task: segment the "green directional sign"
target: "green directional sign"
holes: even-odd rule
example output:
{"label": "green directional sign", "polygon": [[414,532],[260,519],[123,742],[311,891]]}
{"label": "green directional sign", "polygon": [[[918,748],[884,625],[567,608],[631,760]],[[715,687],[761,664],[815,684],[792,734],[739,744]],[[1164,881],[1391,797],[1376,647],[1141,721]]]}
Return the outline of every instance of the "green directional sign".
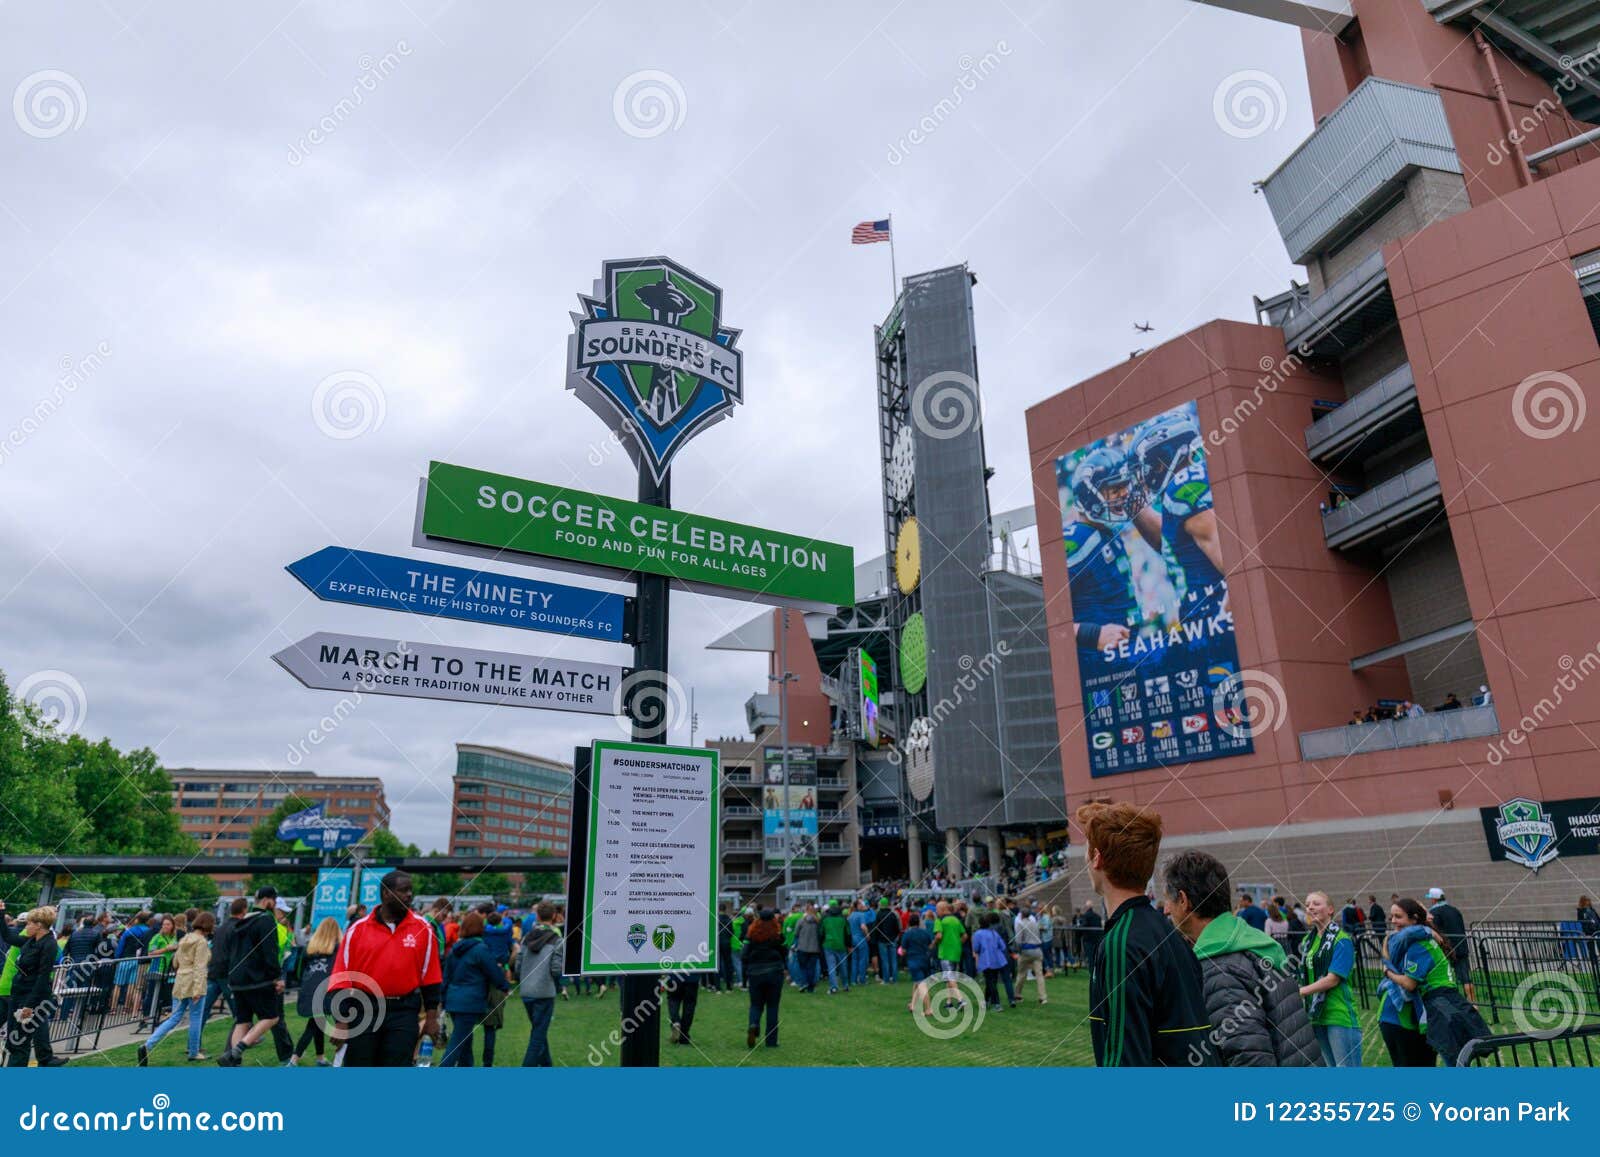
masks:
{"label": "green directional sign", "polygon": [[677,585],[783,605],[822,608],[854,603],[854,552],[847,546],[446,463],[432,462],[425,485],[420,530],[428,544],[439,540],[541,556],[587,572],[609,574],[644,572],[667,576]]}

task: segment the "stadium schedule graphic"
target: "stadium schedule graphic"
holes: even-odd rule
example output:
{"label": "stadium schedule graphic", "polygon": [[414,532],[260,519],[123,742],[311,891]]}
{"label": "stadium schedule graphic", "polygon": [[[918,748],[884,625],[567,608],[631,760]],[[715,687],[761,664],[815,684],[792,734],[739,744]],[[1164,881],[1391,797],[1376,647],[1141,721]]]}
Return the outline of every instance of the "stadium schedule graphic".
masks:
{"label": "stadium schedule graphic", "polygon": [[1252,752],[1253,744],[1242,702],[1238,657],[1204,448],[1195,403],[1191,401],[1060,457],[1056,463],[1091,774],[1097,776]]}

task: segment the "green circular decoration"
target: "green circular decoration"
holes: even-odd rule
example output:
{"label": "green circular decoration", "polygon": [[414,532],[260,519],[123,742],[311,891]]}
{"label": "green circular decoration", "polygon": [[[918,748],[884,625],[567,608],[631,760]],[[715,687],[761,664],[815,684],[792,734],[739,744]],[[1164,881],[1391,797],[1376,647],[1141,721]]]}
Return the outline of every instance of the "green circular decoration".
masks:
{"label": "green circular decoration", "polygon": [[918,612],[908,618],[901,631],[899,645],[899,673],[902,687],[909,694],[918,694],[925,686],[927,671],[926,630],[923,615]]}

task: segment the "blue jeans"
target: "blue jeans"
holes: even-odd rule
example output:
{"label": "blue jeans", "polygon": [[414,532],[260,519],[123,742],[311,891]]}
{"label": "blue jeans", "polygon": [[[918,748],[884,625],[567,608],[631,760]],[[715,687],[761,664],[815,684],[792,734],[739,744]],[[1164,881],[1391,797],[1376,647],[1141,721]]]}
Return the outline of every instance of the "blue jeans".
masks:
{"label": "blue jeans", "polygon": [[893,983],[897,981],[898,971],[897,945],[885,942],[878,945],[878,951],[880,978],[884,983]]}
{"label": "blue jeans", "polygon": [[823,958],[821,953],[796,952],[799,977],[798,981],[800,988],[814,988],[821,979]]}
{"label": "blue jeans", "polygon": [[548,1034],[553,1015],[554,998],[537,998],[523,1000],[530,1022],[530,1034],[528,1044],[521,1067],[553,1067],[553,1061],[548,1044]]}
{"label": "blue jeans", "polygon": [[473,1048],[473,1035],[486,1013],[459,1013],[453,1012],[449,1014],[451,1031],[440,1067],[474,1067]]}
{"label": "blue jeans", "polygon": [[744,983],[743,972],[742,952],[735,952],[732,956],[732,963],[734,982],[735,986],[742,987]]}
{"label": "blue jeans", "polygon": [[840,983],[840,974],[843,973],[843,986],[847,991],[850,986],[849,960],[850,950],[826,949],[825,953],[827,964],[827,972],[830,991],[837,991]]}
{"label": "blue jeans", "polygon": [[202,1013],[200,997],[186,997],[177,1001],[172,1012],[154,1031],[145,1044],[146,1050],[152,1050],[165,1037],[181,1024],[185,1016],[189,1017],[188,1044],[188,1057],[197,1056],[201,1050]]}
{"label": "blue jeans", "polygon": [[1330,1067],[1362,1067],[1362,1029],[1355,1027],[1314,1025],[1313,1029],[1326,1065]]}
{"label": "blue jeans", "polygon": [[850,950],[850,967],[851,984],[856,985],[864,985],[867,981],[871,951],[863,933]]}
{"label": "blue jeans", "polygon": [[201,1025],[202,1031],[210,1015],[210,1011],[219,997],[223,998],[230,1021],[233,1016],[234,1003],[230,985],[223,981],[209,981],[201,1009]]}

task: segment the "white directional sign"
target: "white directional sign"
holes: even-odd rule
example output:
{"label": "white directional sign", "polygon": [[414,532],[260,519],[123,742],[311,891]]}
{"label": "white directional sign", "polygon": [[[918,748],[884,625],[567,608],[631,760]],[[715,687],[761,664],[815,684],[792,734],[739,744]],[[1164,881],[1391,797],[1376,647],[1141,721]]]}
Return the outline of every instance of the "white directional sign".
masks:
{"label": "white directional sign", "polygon": [[275,654],[272,658],[305,686],[312,688],[613,715],[625,669],[620,666],[397,640],[318,632]]}

